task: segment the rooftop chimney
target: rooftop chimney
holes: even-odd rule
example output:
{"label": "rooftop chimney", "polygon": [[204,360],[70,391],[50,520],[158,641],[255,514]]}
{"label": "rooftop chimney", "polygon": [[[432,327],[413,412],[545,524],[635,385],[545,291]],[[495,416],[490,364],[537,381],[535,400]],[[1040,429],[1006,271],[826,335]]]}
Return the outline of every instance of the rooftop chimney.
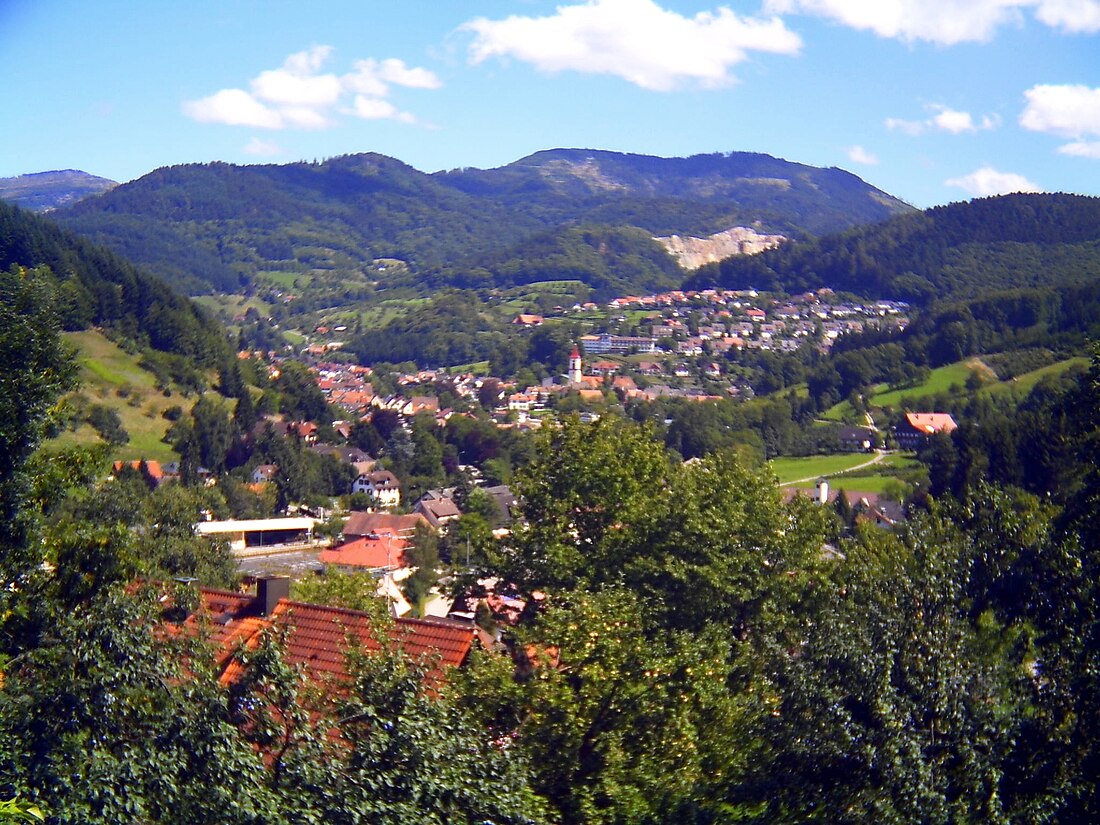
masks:
{"label": "rooftop chimney", "polygon": [[261,615],[268,616],[273,612],[280,599],[289,598],[290,588],[290,578],[285,576],[270,576],[257,579],[257,596],[255,604],[259,607]]}

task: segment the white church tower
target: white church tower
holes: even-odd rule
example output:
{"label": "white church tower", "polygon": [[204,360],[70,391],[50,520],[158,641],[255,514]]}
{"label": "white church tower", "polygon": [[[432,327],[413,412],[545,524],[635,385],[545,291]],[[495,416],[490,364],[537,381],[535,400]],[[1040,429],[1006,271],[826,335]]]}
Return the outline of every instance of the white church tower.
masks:
{"label": "white church tower", "polygon": [[569,356],[567,377],[570,384],[580,383],[582,380],[582,361],[580,352],[578,346],[575,344]]}

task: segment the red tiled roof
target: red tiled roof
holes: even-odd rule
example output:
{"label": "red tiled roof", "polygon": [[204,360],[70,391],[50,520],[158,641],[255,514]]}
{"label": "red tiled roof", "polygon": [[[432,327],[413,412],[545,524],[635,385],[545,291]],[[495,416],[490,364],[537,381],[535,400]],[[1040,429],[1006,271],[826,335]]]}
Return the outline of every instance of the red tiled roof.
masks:
{"label": "red tiled roof", "polygon": [[[164,477],[164,472],[159,461],[153,460],[146,460],[144,463],[149,477],[158,482]],[[113,469],[115,473],[120,472],[124,466],[129,466],[136,470],[141,470],[142,460],[133,460],[128,462],[122,461],[115,461],[113,465]]]}
{"label": "red tiled roof", "polygon": [[386,533],[406,537],[414,534],[418,525],[422,523],[427,526],[427,520],[419,513],[409,514],[371,513],[360,511],[353,511],[344,526],[343,532],[346,537],[361,537],[373,533],[379,534]]}
{"label": "red tiled roof", "polygon": [[[381,644],[369,614],[344,608],[316,605],[280,599],[269,617],[258,615],[253,596],[200,587],[201,606],[186,622],[191,626],[209,626],[209,639],[217,648],[217,663],[223,667],[220,682],[230,685],[242,675],[242,664],[233,655],[239,647],[255,648],[265,630],[275,627],[285,628],[285,656],[288,663],[302,666],[310,680],[347,679],[346,659],[350,648],[357,646],[366,651],[378,651]],[[474,630],[472,625],[444,620],[397,618],[388,632],[389,640],[412,659],[434,664],[428,675],[429,680],[439,679],[443,666],[460,666],[466,659],[473,644]]]}
{"label": "red tiled roof", "polygon": [[906,420],[913,429],[929,434],[941,432],[950,433],[957,429],[957,425],[953,418],[950,414],[938,413],[906,413]]}
{"label": "red tiled roof", "polygon": [[374,569],[389,568],[397,568],[405,566],[404,550],[410,545],[405,539],[390,535],[381,535],[375,538],[367,536],[355,539],[333,548],[322,550],[319,555],[320,563],[370,568]]}

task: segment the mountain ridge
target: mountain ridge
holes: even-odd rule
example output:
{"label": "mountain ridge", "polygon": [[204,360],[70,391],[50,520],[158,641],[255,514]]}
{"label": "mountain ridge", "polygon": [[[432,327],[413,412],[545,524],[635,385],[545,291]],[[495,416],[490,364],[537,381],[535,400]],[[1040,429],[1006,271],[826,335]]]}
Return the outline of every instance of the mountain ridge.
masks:
{"label": "mountain ridge", "polygon": [[[56,220],[150,269],[184,292],[239,291],[264,271],[323,273],[362,283],[374,280],[379,259],[403,261],[410,274],[403,285],[415,287],[422,277],[435,283],[459,283],[473,271],[542,235],[568,232],[580,226],[604,227],[601,231],[641,228],[651,237],[674,235],[703,237],[738,226],[753,226],[761,232],[804,237],[878,221],[913,208],[844,170],[811,167],[756,153],[733,153],[671,158],[582,149],[547,149],[493,170],[463,169],[427,174],[397,159],[375,153],[345,155],[320,162],[245,166],[217,163],[163,167],[100,196],[56,212]],[[635,256],[624,254],[601,263],[610,270],[596,279],[603,283],[629,284],[637,280]]]}
{"label": "mountain ridge", "polygon": [[35,212],[48,212],[109,190],[119,185],[115,181],[75,169],[38,172],[0,179],[0,199]]}

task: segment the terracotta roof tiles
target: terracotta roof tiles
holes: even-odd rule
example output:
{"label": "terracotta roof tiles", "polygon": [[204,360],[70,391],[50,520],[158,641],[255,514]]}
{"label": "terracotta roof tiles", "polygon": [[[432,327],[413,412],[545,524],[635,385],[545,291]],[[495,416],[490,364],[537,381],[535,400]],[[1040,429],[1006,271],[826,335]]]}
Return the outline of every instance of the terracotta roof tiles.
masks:
{"label": "terracotta roof tiles", "polygon": [[[229,685],[241,677],[242,666],[234,654],[242,646],[251,648],[257,645],[263,632],[274,627],[285,629],[285,656],[289,663],[302,666],[310,679],[319,681],[327,679],[344,680],[348,678],[346,663],[348,652],[358,645],[365,651],[379,650],[381,642],[369,614],[344,608],[311,604],[280,599],[269,617],[260,615],[253,596],[200,587],[201,607],[187,619],[187,626],[208,626],[210,641],[217,647],[216,662],[223,668],[220,680]],[[397,618],[387,632],[390,641],[411,658],[433,664],[427,677],[433,681],[443,675],[441,667],[461,665],[466,659],[473,644],[474,628],[469,624],[444,620]]]}

